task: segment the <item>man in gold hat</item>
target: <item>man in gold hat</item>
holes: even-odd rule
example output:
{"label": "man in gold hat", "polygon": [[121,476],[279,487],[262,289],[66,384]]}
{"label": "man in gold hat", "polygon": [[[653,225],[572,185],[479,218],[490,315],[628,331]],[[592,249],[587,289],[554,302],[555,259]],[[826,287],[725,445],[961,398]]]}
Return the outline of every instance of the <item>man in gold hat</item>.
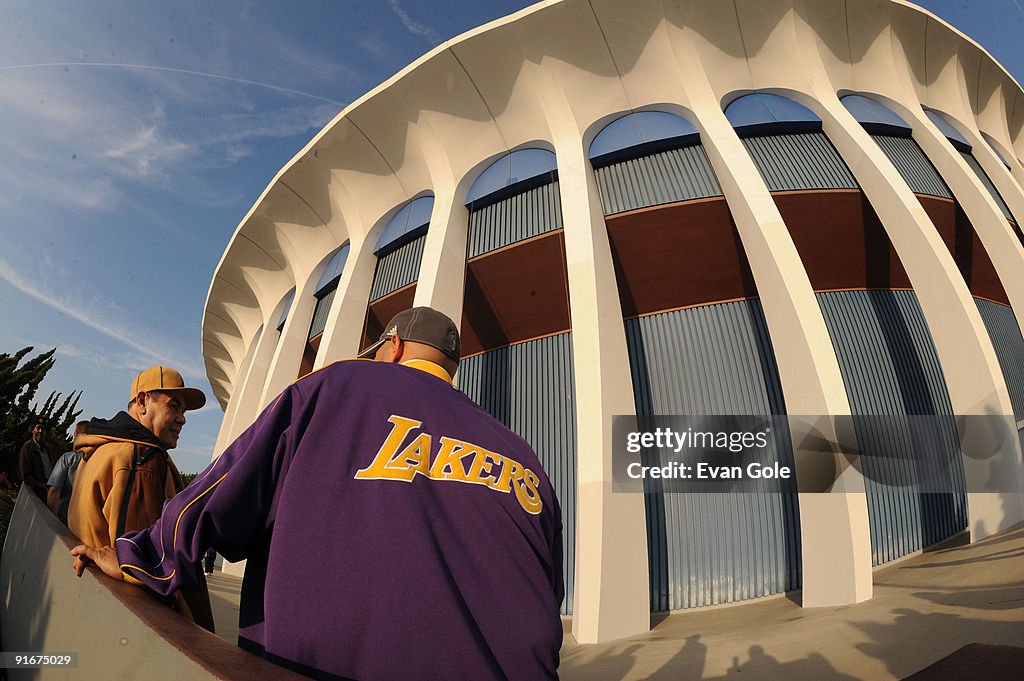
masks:
{"label": "man in gold hat", "polygon": [[[204,393],[196,388],[186,387],[180,372],[168,367],[155,366],[141,372],[133,382],[127,412],[122,411],[109,420],[92,418],[84,433],[75,436],[74,448],[82,453],[68,509],[68,527],[85,543],[92,546],[112,546],[117,538],[127,532],[144,529],[157,520],[164,503],[184,488],[182,478],[167,451],[176,447],[187,411],[201,408],[207,402]],[[213,622],[206,585],[194,591],[181,590],[175,599],[175,608],[209,630],[213,631]]]}

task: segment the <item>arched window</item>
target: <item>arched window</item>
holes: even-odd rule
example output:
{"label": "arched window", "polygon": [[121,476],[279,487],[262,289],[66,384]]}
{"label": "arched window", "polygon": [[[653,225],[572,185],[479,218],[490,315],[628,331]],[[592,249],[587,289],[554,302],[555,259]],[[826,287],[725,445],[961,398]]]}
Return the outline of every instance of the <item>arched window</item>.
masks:
{"label": "arched window", "polygon": [[840,101],[850,113],[869,133],[902,137],[910,137],[912,132],[911,128],[900,116],[878,101],[858,94],[850,94],[842,97]]}
{"label": "arched window", "polygon": [[903,178],[914,193],[947,198],[952,198],[952,194],[925,154],[913,139],[911,126],[901,117],[879,101],[860,94],[849,94],[840,98],[841,102],[872,138]]}
{"label": "arched window", "polygon": [[857,189],[858,184],[846,164],[823,132],[820,118],[806,106],[780,96],[763,93],[753,93],[736,99],[726,107],[725,114],[746,147],[770,192],[841,189]]}
{"label": "arched window", "polygon": [[999,143],[992,137],[985,132],[981,132],[982,137],[1007,169],[1011,169],[1007,153]]}
{"label": "arched window", "polygon": [[972,146],[967,140],[951,122],[940,112],[929,109],[925,109],[925,114],[936,126],[958,151],[970,153]]}
{"label": "arched window", "polygon": [[643,111],[624,114],[605,126],[595,137],[589,148],[589,156],[594,170],[605,216],[648,207],[722,195],[721,190],[700,140],[699,132],[693,123],[674,114],[656,111]]}
{"label": "arched window", "polygon": [[332,253],[323,265],[321,273],[314,291],[316,301],[300,365],[298,376],[302,376],[312,370],[316,357],[322,335],[326,328],[327,319],[334,301],[338,284],[350,250],[349,242],[346,242]]}
{"label": "arched window", "polygon": [[314,294],[318,299],[322,298],[328,293],[336,288],[349,254],[350,249],[348,241],[337,249],[325,265],[317,284]]}
{"label": "arched window", "polygon": [[295,288],[293,288],[282,298],[283,304],[276,328],[280,332],[282,331],[289,314],[295,295]]}
{"label": "arched window", "polygon": [[431,194],[417,198],[407,203],[391,218],[377,242],[374,252],[379,256],[386,252],[392,251],[422,235],[427,231],[434,204],[434,198]]}
{"label": "arched window", "polygon": [[676,115],[664,112],[652,111],[645,111],[627,114],[613,121],[600,131],[591,144],[589,151],[589,156],[595,168],[604,166],[624,160],[684,146],[699,140],[699,132],[692,123]]}
{"label": "arched window", "polygon": [[972,146],[946,115],[932,109],[925,109],[925,114],[936,126],[960,154],[964,161],[972,170],[998,207],[1006,219],[1017,225],[1017,222],[998,190],[972,153]]}
{"label": "arched window", "polygon": [[725,108],[725,115],[741,138],[789,133],[821,131],[821,120],[816,114],[806,107],[792,100],[776,95],[764,93],[752,93],[736,99]]}
{"label": "arched window", "polygon": [[470,188],[465,203],[472,209],[501,200],[507,196],[525,191],[532,187],[549,182],[555,178],[557,171],[557,164],[555,154],[547,150],[536,148],[527,148],[508,153],[498,159],[480,175]]}

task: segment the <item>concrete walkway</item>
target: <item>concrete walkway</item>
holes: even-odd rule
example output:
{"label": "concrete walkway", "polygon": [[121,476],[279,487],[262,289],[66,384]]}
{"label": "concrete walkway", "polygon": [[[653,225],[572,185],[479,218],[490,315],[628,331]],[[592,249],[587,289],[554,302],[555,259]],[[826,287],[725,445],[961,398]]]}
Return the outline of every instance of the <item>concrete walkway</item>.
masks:
{"label": "concrete walkway", "polygon": [[[728,607],[683,611],[663,619],[647,634],[600,645],[579,645],[567,634],[563,645],[560,675],[563,681],[661,680],[684,681],[725,679],[805,681],[866,681],[902,679],[971,642],[1024,646],[1024,527],[1019,526],[982,542],[918,555],[876,572],[874,599],[854,606],[804,610],[784,596]],[[232,642],[236,642],[239,579],[219,572],[209,579],[218,633]],[[1024,664],[1007,670],[1007,678],[1024,678]]]}
{"label": "concrete walkway", "polygon": [[238,629],[239,599],[242,580],[238,577],[224,573],[217,569],[212,575],[207,575],[207,579],[214,619],[216,633],[223,638],[233,644],[237,644]]}

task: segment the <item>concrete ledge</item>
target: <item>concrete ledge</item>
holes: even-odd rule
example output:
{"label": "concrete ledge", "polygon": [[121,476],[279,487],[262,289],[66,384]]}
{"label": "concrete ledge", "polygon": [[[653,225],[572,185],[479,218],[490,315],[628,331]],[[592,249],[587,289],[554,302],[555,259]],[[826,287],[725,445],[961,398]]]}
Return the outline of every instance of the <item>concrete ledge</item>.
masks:
{"label": "concrete ledge", "polygon": [[80,543],[35,496],[22,490],[16,505],[0,561],[0,649],[11,652],[78,653],[78,668],[7,670],[9,680],[36,679],[46,680],[81,679],[232,679],[269,678],[286,680],[303,678],[246,652],[178,615],[143,589],[109,579],[92,567],[79,580],[73,572],[70,548]]}

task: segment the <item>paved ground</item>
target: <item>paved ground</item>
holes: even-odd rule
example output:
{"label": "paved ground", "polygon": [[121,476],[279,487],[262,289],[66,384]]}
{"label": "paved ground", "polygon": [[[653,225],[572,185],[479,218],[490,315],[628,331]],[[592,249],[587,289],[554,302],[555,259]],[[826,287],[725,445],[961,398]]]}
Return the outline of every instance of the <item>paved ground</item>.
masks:
{"label": "paved ground", "polygon": [[239,603],[239,596],[241,585],[241,578],[226,574],[216,569],[213,575],[208,575],[207,578],[214,618],[216,633],[231,643],[237,643]]}
{"label": "paved ground", "polygon": [[[929,552],[876,572],[874,599],[855,606],[804,610],[787,598],[776,598],[730,607],[679,612],[662,620],[647,634],[600,645],[580,645],[568,634],[563,645],[560,675],[563,681],[659,680],[686,681],[727,679],[803,681],[866,681],[902,679],[971,642],[1024,646],[1024,527],[1019,527],[974,545]],[[218,572],[209,580],[218,633],[235,642],[239,579]],[[1006,678],[1024,678],[1024,662],[1015,670]]]}

